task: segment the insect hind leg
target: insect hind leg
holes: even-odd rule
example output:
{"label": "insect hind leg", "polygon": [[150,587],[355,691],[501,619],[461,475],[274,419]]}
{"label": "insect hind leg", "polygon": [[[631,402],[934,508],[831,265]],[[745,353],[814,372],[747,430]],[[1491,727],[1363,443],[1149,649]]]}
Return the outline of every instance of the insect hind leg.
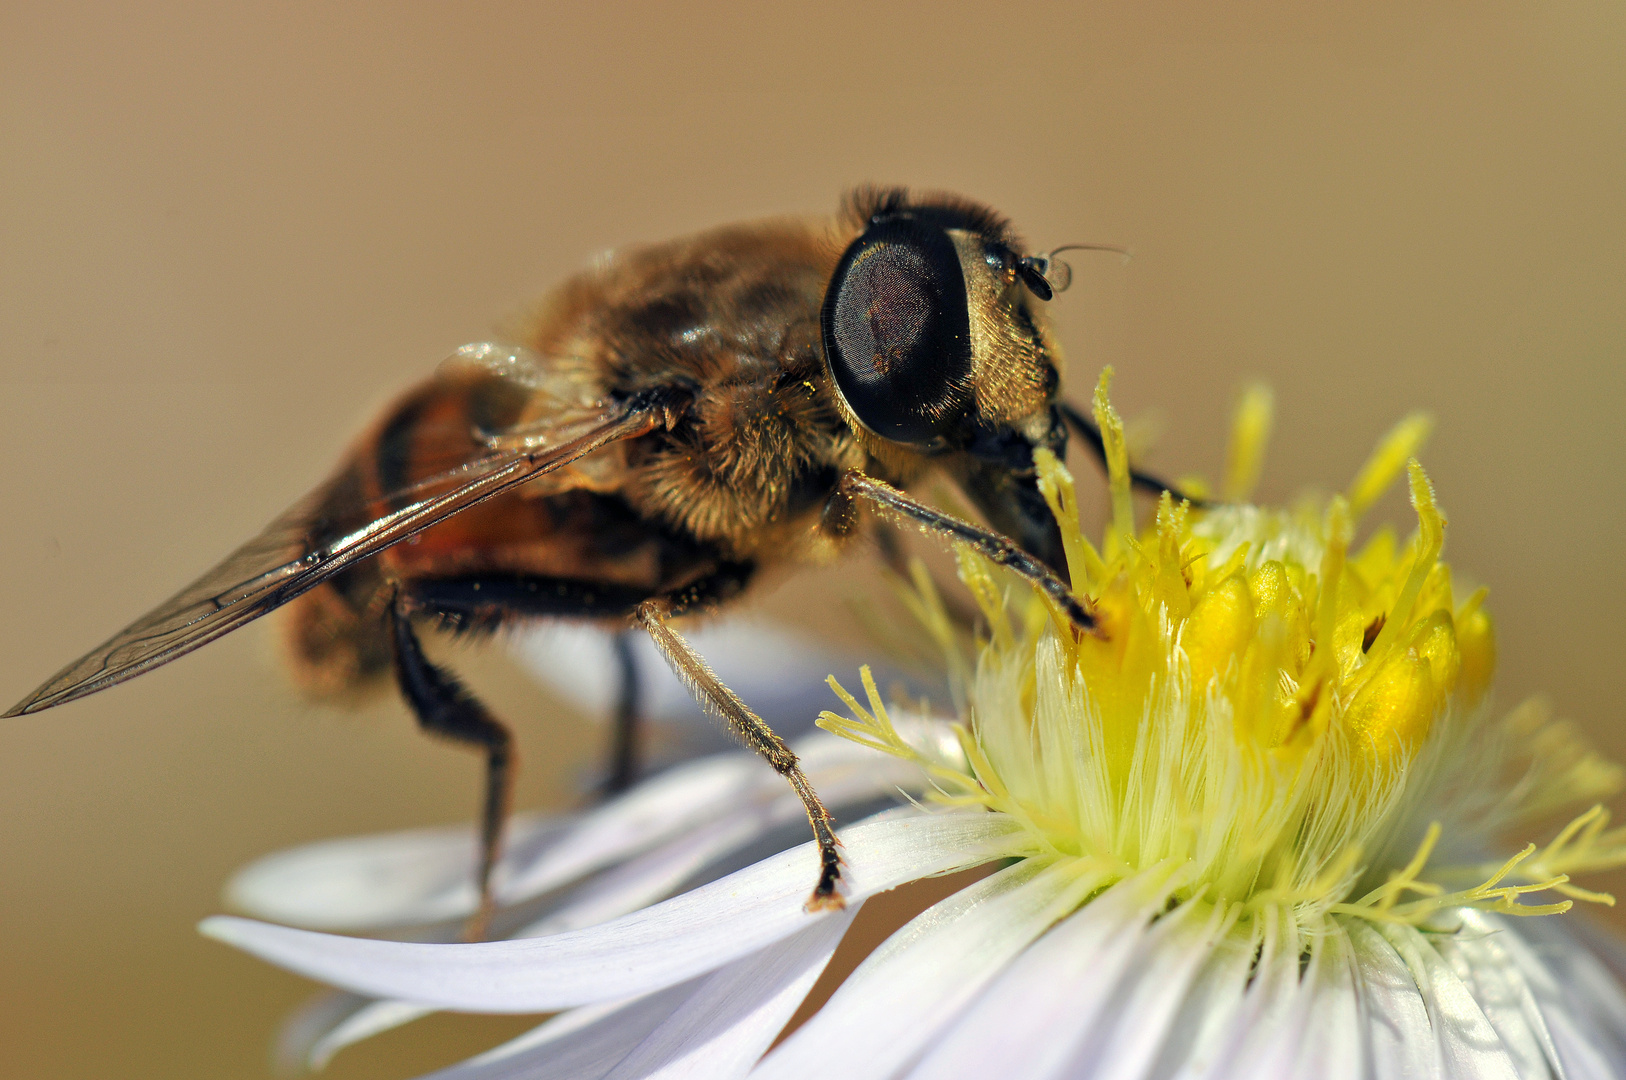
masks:
{"label": "insect hind leg", "polygon": [[[530,575],[489,573],[451,577],[418,579],[409,586],[408,600],[413,611],[435,616],[443,629],[466,634],[484,634],[518,618],[628,618],[650,595],[649,588]],[[612,640],[618,675],[609,771],[600,791],[608,797],[630,788],[640,772],[640,681],[626,630]],[[710,608],[741,592],[755,571],[753,564],[721,562],[691,583],[668,597],[674,611]]]}
{"label": "insect hind leg", "polygon": [[410,620],[415,607],[411,595],[399,594],[389,610],[397,683],[424,732],[484,750],[486,761],[486,781],[480,816],[480,853],[477,875],[479,907],[467,925],[466,936],[471,940],[483,940],[493,910],[492,877],[499,855],[513,783],[514,756],[512,734],[451,674],[428,660]]}

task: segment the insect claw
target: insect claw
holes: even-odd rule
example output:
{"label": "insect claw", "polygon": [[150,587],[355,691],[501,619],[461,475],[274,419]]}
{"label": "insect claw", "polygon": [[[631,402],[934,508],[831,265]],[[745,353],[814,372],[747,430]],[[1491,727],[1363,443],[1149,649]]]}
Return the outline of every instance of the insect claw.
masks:
{"label": "insect claw", "polygon": [[846,899],[838,892],[833,891],[826,893],[816,889],[804,906],[804,911],[810,914],[825,911],[839,911],[846,909]]}

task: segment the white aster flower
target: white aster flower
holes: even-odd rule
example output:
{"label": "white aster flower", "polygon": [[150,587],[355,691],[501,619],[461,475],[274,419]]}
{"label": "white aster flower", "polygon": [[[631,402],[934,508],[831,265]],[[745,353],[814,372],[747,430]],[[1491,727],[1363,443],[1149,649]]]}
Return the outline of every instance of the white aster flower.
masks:
{"label": "white aster flower", "polygon": [[[514,939],[473,945],[391,941],[320,934],[456,919],[472,909],[472,842],[465,832],[342,842],[267,860],[239,879],[233,897],[245,910],[292,926],[220,917],[204,932],[356,995],[312,1023],[331,1047],[428,1009],[559,1013],[522,1038],[436,1075],[449,1080],[751,1076],[755,1078],[1626,1077],[1626,1007],[1621,950],[1565,913],[1573,900],[1610,901],[1571,882],[1570,875],[1626,863],[1626,830],[1610,830],[1599,801],[1621,777],[1534,705],[1498,716],[1486,702],[1495,648],[1482,590],[1459,601],[1441,556],[1444,522],[1420,466],[1408,466],[1419,528],[1407,542],[1382,529],[1352,551],[1353,524],[1414,453],[1425,425],[1410,420],[1388,437],[1346,496],[1291,512],[1242,505],[1269,420],[1265,398],[1252,394],[1240,412],[1225,505],[1200,513],[1164,499],[1150,528],[1134,530],[1121,428],[1101,388],[1096,412],[1106,437],[1115,514],[1099,549],[1078,531],[1070,480],[1056,461],[1041,462],[1044,489],[1062,525],[1073,582],[1094,601],[1101,633],[1080,637],[1033,592],[964,551],[959,563],[988,629],[971,650],[922,574],[913,604],[959,679],[963,727],[891,716],[865,671],[865,704],[838,688],[847,710],[799,747],[827,801],[855,805],[897,787],[926,797],[844,828],[846,911],[804,911],[817,860],[808,844],[672,896],[673,891],[799,812],[777,777],[742,755],[690,763],[572,821],[523,821],[515,828],[499,894],[515,913],[535,908]],[[807,1023],[773,1047],[864,899],[914,879],[992,863],[996,870],[920,914],[872,953]],[[1500,840],[1570,814],[1570,822],[1509,857],[1490,855]]]}

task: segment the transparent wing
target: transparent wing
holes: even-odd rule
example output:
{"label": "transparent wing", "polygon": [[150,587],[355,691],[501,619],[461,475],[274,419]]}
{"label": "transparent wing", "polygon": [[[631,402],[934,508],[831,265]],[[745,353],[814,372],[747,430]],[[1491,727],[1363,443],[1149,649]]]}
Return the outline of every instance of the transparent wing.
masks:
{"label": "transparent wing", "polygon": [[374,508],[394,507],[334,536],[312,526],[313,518],[331,504],[334,481],[307,496],[193,584],[57,674],[4,715],[31,713],[72,701],[134,677],[192,651],[297,597],[340,571],[456,513],[532,479],[561,468],[611,443],[644,435],[669,419],[675,406],[671,397],[647,393],[623,405],[600,408],[596,417],[576,407],[564,438],[547,436],[537,424],[490,440],[488,451],[437,474],[367,501]]}

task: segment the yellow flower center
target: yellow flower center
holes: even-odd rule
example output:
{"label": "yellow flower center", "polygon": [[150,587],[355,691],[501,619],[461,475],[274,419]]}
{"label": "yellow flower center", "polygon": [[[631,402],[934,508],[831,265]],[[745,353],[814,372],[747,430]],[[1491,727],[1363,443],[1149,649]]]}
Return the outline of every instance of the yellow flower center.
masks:
{"label": "yellow flower center", "polygon": [[[1495,664],[1494,636],[1482,589],[1458,601],[1442,551],[1446,523],[1415,453],[1428,432],[1426,419],[1409,418],[1386,437],[1345,495],[1284,511],[1246,504],[1269,426],[1269,398],[1251,391],[1237,413],[1223,502],[1199,510],[1164,495],[1149,526],[1135,529],[1122,424],[1107,400],[1105,374],[1094,401],[1107,452],[1113,515],[1099,549],[1080,531],[1071,478],[1051,454],[1039,455],[1040,485],[1061,527],[1074,590],[1089,599],[1099,626],[1081,635],[1035,590],[1007,588],[998,570],[967,549],[959,551],[960,572],[986,623],[965,663],[966,630],[953,624],[923,571],[916,574],[913,606],[962,678],[967,713],[959,760],[936,759],[899,738],[866,670],[869,709],[836,687],[854,715],[823,714],[822,726],[925,766],[944,801],[1007,813],[1025,826],[1013,855],[1075,864],[1081,873],[1113,879],[1164,864],[1179,877],[1178,894],[1236,906],[1240,917],[1285,910],[1303,926],[1332,914],[1421,922],[1450,907],[1470,904],[1531,913],[1564,910],[1570,904],[1521,905],[1522,893],[1553,888],[1575,898],[1608,899],[1569,885],[1567,872],[1626,862],[1626,834],[1603,831],[1607,816],[1594,807],[1539,854],[1533,846],[1507,864],[1429,867],[1445,818],[1479,842],[1565,802],[1598,799],[1618,787],[1619,774],[1529,708],[1494,723],[1483,705]],[[1357,519],[1406,470],[1418,528],[1404,543],[1385,527],[1351,550]],[[1522,766],[1524,784],[1507,779]]]}

